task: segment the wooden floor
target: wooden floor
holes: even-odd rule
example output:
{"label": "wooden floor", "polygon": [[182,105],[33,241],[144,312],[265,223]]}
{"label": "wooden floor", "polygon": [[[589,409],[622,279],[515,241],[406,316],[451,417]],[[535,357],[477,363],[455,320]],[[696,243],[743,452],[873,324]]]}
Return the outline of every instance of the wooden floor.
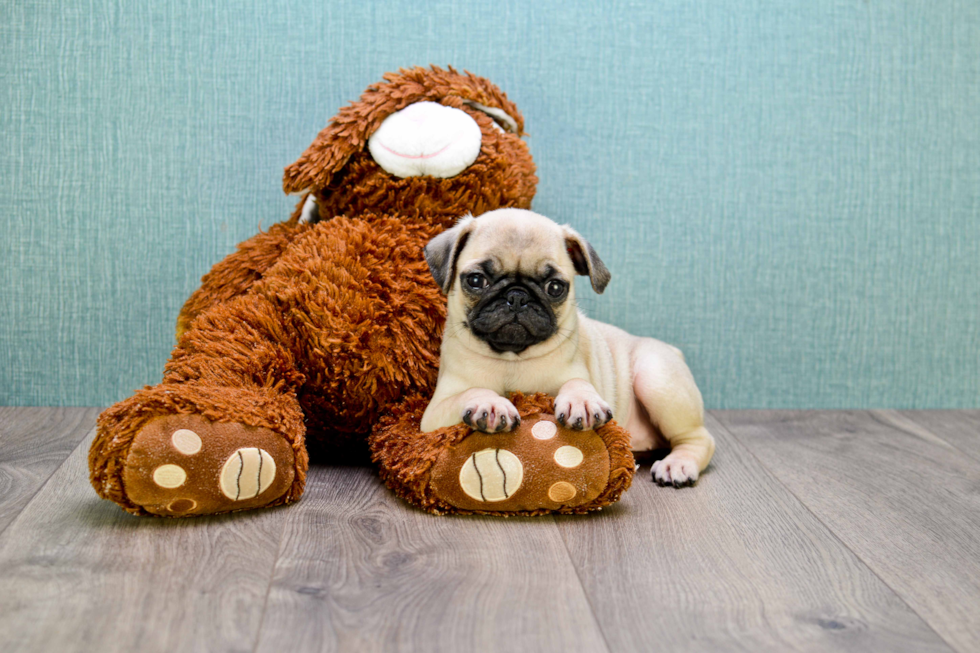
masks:
{"label": "wooden floor", "polygon": [[96,496],[88,483],[86,455],[98,409],[0,408],[0,652],[19,651],[444,651],[472,653],[483,651],[711,651],[715,650],[980,651],[980,411],[932,412],[713,412],[707,424],[719,443],[715,460],[694,489],[655,487],[643,467],[622,502],[592,516],[522,519],[435,517],[411,509],[387,492],[370,468],[313,467],[304,499],[294,506],[208,518],[177,520],[133,517]]}

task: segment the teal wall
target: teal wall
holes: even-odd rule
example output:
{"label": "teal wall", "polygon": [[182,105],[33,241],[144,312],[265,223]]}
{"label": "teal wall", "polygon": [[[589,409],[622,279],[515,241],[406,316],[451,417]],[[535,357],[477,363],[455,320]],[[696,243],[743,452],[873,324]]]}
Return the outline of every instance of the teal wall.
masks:
{"label": "teal wall", "polygon": [[387,71],[414,64],[450,64],[487,76],[506,90],[524,111],[541,181],[535,209],[574,226],[590,238],[613,272],[613,283],[601,298],[580,285],[584,305],[593,316],[682,346],[710,407],[980,407],[980,2],[852,0],[772,1],[430,2],[344,0],[303,6],[295,2],[76,2],[4,3],[0,25],[0,217],[0,404],[106,405],[159,378],[172,344],[175,315],[203,272],[259,228],[285,218],[293,203],[280,192],[281,169],[297,157],[336,110]]}

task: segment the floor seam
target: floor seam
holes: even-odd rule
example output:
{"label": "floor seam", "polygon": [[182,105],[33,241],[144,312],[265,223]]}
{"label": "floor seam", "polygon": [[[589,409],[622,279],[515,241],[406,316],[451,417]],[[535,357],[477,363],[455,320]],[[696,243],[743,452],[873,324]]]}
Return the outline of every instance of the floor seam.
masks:
{"label": "floor seam", "polygon": [[603,628],[577,566],[571,555],[567,542],[558,523],[561,518],[552,514],[551,518],[566,553],[566,557],[574,571],[581,590],[598,631],[601,637],[607,653],[611,653],[613,649],[611,648],[605,632]]}
{"label": "floor seam", "polygon": [[[801,507],[823,526],[831,536],[856,558],[868,571],[893,593],[896,598],[914,614],[919,617],[923,624],[953,651],[961,651],[936,630],[932,623],[909,603],[904,596],[900,593],[877,572],[859,553],[855,551],[818,515],[790,488],[780,479],[770,467],[766,466],[750,447],[726,425],[716,411],[708,411],[728,435],[738,442],[749,455],[778,483],[799,503]],[[868,413],[872,411],[861,411]]]}
{"label": "floor seam", "polygon": [[261,640],[261,637],[268,608],[269,599],[275,580],[276,571],[278,566],[278,562],[282,555],[288,518],[288,514],[283,516],[282,525],[276,551],[276,555],[271,568],[269,580],[264,598],[258,626],[256,631],[254,644],[251,652],[256,653]]}
{"label": "floor seam", "polygon": [[85,434],[77,445],[70,450],[58,466],[54,468],[48,476],[29,497],[15,517],[8,522],[3,528],[0,528],[0,539],[4,535],[6,531],[18,521],[31,504],[48,484],[55,475],[61,470],[76,451],[84,446],[90,445],[90,437],[95,431],[96,427],[92,426]]}
{"label": "floor seam", "polygon": [[882,414],[886,415],[893,414],[900,418],[906,419],[910,421],[918,427],[922,429],[960,454],[968,457],[977,462],[980,462],[980,458],[975,454],[964,449],[955,443],[948,440],[917,420],[897,409],[883,409],[879,410],[869,410],[868,412],[876,423],[880,424],[916,438],[922,439],[921,436],[904,428],[899,425],[890,422],[884,421],[878,416]]}

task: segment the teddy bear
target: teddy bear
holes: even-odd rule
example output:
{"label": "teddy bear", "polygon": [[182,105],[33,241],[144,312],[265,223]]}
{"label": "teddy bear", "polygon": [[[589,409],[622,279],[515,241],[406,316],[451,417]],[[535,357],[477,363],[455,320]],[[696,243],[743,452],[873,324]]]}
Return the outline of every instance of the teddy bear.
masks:
{"label": "teddy bear", "polygon": [[[177,320],[177,344],[165,366],[162,383],[142,389],[101,413],[89,455],[90,481],[98,494],[134,514],[180,517],[268,507],[296,501],[303,493],[311,450],[325,464],[365,450],[368,435],[387,484],[416,505],[434,512],[492,511],[493,506],[456,501],[445,489],[469,462],[469,454],[458,453],[441,476],[433,465],[463,444],[468,433],[436,434],[439,445],[426,444],[412,419],[422,398],[430,396],[437,376],[439,342],[445,318],[445,300],[429,273],[423,254],[424,245],[460,217],[504,207],[529,208],[537,183],[534,164],[523,138],[524,121],[515,104],[490,81],[466,72],[435,67],[403,69],[386,75],[335,116],[284,175],[284,191],[301,197],[292,217],[249,239],[213,268],[184,305]],[[589,486],[611,487],[609,465],[586,474]],[[500,506],[515,513],[549,509],[532,503]],[[541,397],[528,411],[541,413],[548,400]]]}

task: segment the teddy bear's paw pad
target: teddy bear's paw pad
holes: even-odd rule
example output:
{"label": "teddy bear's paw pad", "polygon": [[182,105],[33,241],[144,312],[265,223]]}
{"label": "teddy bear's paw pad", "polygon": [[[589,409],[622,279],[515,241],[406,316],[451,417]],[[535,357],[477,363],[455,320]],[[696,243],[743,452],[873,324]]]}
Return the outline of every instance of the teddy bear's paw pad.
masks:
{"label": "teddy bear's paw pad", "polygon": [[459,482],[461,488],[470,498],[483,502],[496,502],[508,499],[521,487],[523,479],[523,466],[518,457],[505,449],[496,449],[488,448],[471,455],[460,469]]}
{"label": "teddy bear's paw pad", "polygon": [[172,516],[198,515],[261,507],[278,499],[290,488],[295,475],[293,451],[283,437],[271,430],[234,423],[216,423],[194,415],[171,415],[152,420],[137,434],[124,464],[123,481],[129,499],[149,513]]}
{"label": "teddy bear's paw pad", "polygon": [[219,482],[222,493],[228,498],[234,501],[246,500],[256,497],[268,489],[275,479],[276,465],[274,460],[270,454],[264,450],[254,447],[239,449],[229,457],[222,469]]}
{"label": "teddy bear's paw pad", "polygon": [[523,420],[517,430],[511,433],[490,434],[474,432],[443,454],[432,468],[431,486],[436,495],[454,507],[485,512],[501,512],[551,510],[576,507],[594,500],[607,486],[610,470],[609,454],[601,438],[593,431],[576,431],[562,427],[549,415],[535,415]]}

